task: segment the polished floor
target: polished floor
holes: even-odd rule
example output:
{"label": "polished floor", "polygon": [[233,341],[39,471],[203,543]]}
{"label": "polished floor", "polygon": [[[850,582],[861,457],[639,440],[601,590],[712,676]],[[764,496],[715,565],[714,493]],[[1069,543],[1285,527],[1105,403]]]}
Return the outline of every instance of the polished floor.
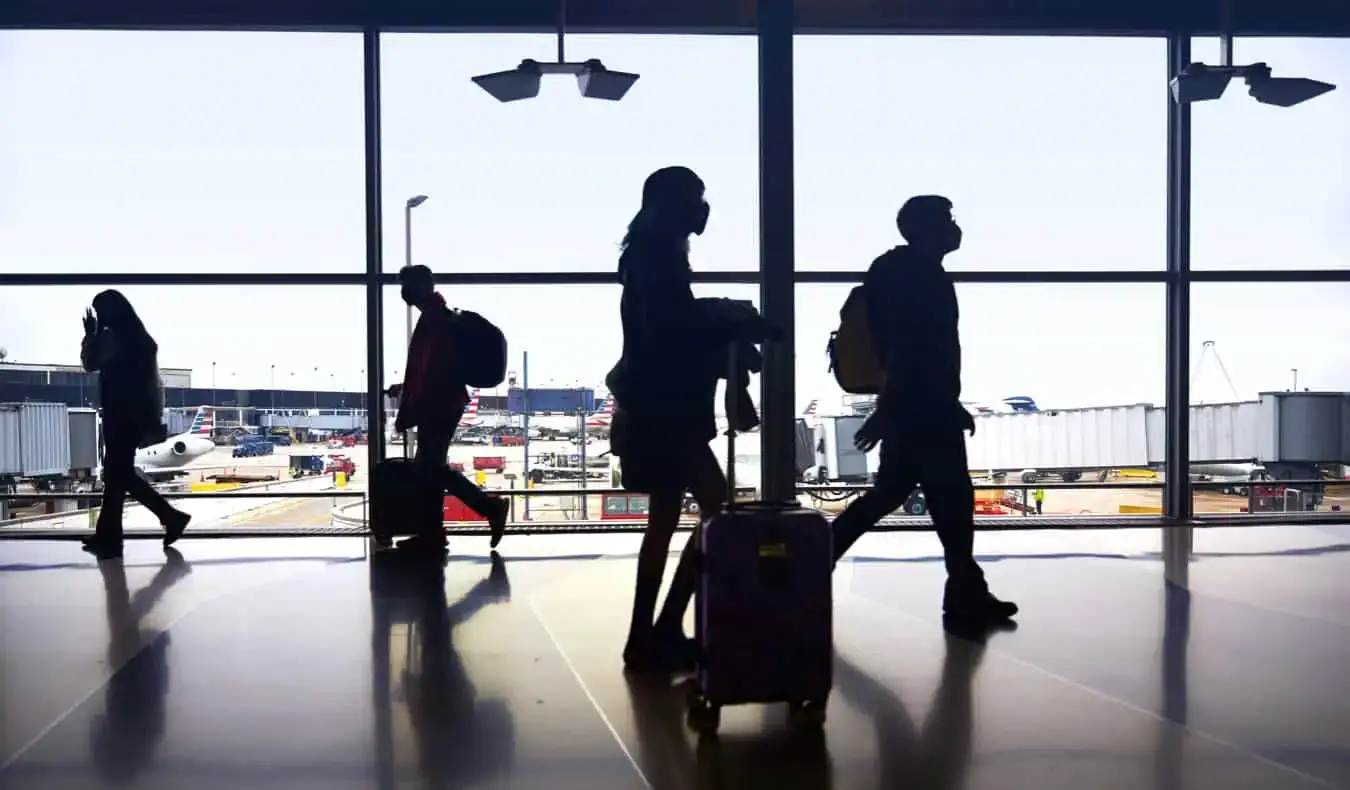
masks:
{"label": "polished floor", "polygon": [[511,536],[494,562],[479,539],[461,539],[443,572],[370,561],[359,539],[187,540],[168,558],[154,541],[130,542],[125,561],[97,565],[70,543],[0,542],[0,789],[83,788],[496,788],[597,790],[607,788],[1071,789],[1102,788],[1305,788],[1350,786],[1350,528],[1301,526],[1196,530],[1189,567],[1166,567],[1157,529],[980,534],[978,547],[995,590],[1023,605],[1019,629],[981,639],[944,632],[937,610],[943,577],[936,540],[923,534],[868,536],[836,573],[836,684],[823,734],[793,731],[778,706],[727,709],[719,738],[700,742],[683,725],[683,691],[670,679],[625,679],[619,660],[634,569],[635,536]]}

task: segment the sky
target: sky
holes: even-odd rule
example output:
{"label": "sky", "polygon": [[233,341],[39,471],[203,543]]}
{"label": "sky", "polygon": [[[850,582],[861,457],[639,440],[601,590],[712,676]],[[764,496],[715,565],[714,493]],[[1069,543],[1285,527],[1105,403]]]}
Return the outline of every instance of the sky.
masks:
{"label": "sky", "polygon": [[[361,39],[351,34],[5,31],[0,40],[0,272],[362,272],[365,262]],[[894,212],[910,194],[941,193],[953,199],[966,244],[947,261],[951,270],[1161,270],[1165,265],[1165,46],[1155,39],[799,37],[796,46],[796,265],[799,270],[860,271],[898,240]],[[413,259],[440,271],[615,271],[620,240],[648,172],[671,163],[691,166],[707,183],[712,221],[692,246],[693,266],[703,271],[752,270],[758,266],[757,83],[754,40],[748,37],[568,36],[569,60],[598,59],[642,77],[621,103],[582,100],[566,77],[547,79],[538,99],[502,105],[477,88],[468,77],[554,56],[552,36],[403,34],[383,37],[384,257],[390,272],[405,262],[404,200],[415,193],[431,197],[412,213]],[[1295,109],[1260,106],[1236,82],[1223,99],[1194,108],[1193,265],[1196,269],[1341,269],[1350,260],[1350,40],[1238,40],[1237,61],[1267,60],[1277,73],[1339,82],[1341,88]],[[1163,289],[1161,285],[970,285],[960,285],[966,397],[975,401],[1029,394],[1045,407],[1163,402]],[[364,389],[365,307],[361,287],[124,287],[161,347],[160,366],[192,369],[194,386]],[[1292,386],[1350,391],[1350,284],[1198,284],[1193,289],[1193,360],[1208,339],[1231,376],[1233,388],[1209,361],[1194,377],[1194,401],[1234,400]],[[596,286],[446,287],[448,301],[486,314],[506,331],[517,372],[527,351],[531,386],[598,385],[619,354],[618,287]],[[76,363],[82,313],[98,287],[5,288],[0,294],[0,344],[15,362]],[[797,400],[839,403],[823,352],[848,286],[797,286]],[[385,296],[385,376],[401,373],[406,316],[393,288]],[[706,286],[697,293],[755,299],[758,286]],[[1197,41],[1195,59],[1217,62],[1217,43]]]}

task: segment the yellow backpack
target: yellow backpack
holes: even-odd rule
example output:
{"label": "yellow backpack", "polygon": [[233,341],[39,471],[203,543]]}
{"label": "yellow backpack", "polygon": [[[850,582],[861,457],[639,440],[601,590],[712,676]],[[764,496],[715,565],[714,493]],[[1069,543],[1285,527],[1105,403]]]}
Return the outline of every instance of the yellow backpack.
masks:
{"label": "yellow backpack", "polygon": [[831,333],[827,348],[831,371],[844,392],[852,394],[880,394],[885,377],[884,371],[877,356],[869,329],[864,286],[860,285],[850,291],[840,312],[840,324],[838,330]]}

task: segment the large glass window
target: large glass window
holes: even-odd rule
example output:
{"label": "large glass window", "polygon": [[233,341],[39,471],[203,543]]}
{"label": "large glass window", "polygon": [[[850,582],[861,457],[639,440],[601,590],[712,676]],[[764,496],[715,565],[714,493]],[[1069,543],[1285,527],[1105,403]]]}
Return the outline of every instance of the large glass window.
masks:
{"label": "large glass window", "polygon": [[[1262,104],[1249,96],[1241,80],[1232,81],[1222,99],[1197,103],[1193,107],[1192,264],[1193,269],[1342,269],[1350,266],[1350,150],[1345,129],[1350,128],[1350,39],[1244,39],[1235,41],[1235,63],[1267,62],[1276,77],[1306,77],[1339,85],[1338,89],[1296,106],[1286,108]],[[1215,65],[1220,58],[1217,39],[1197,39],[1193,46],[1193,59]]]}
{"label": "large glass window", "polygon": [[[1038,482],[1083,484],[1082,489],[1046,491],[1042,511],[1057,515],[1110,515],[1161,506],[1156,474],[1162,463],[1161,423],[1164,388],[1163,347],[1163,288],[1159,285],[1006,285],[958,284],[961,315],[963,400],[976,419],[977,431],[967,442],[972,475],[983,485],[986,514],[1017,514]],[[851,285],[797,287],[797,396],[804,419],[818,422],[865,409],[867,399],[844,395],[827,369],[825,346],[829,333],[837,327],[839,309]],[[831,460],[822,458],[818,467],[832,469]]]}
{"label": "large glass window", "polygon": [[443,271],[500,272],[612,271],[625,226],[639,205],[643,180],[655,169],[675,164],[691,167],[705,179],[713,216],[700,242],[699,269],[744,271],[758,266],[757,81],[755,40],[748,37],[574,35],[566,38],[568,60],[601,59],[610,69],[640,73],[640,79],[620,102],[583,99],[571,77],[546,77],[537,98],[502,104],[471,81],[472,76],[514,68],[524,58],[555,60],[556,38],[543,35],[389,35],[382,37],[385,252],[387,269],[397,269],[405,260],[405,214],[409,198],[428,196],[411,214],[413,260]]}
{"label": "large glass window", "polygon": [[[509,341],[508,379],[501,387],[478,392],[447,457],[489,488],[510,490],[530,484],[539,489],[575,489],[581,485],[582,452],[586,453],[586,487],[610,488],[617,466],[608,455],[611,413],[604,379],[623,351],[619,312],[619,286],[537,286],[442,286],[439,290],[451,305],[478,312],[499,326]],[[533,521],[600,519],[605,507],[601,494],[591,495],[583,502],[577,494],[532,495],[529,516]],[[385,299],[385,377],[390,382],[401,380],[406,362],[405,306],[394,288],[388,288]],[[737,481],[757,487],[760,475],[758,434],[746,434],[737,441]],[[757,303],[757,286],[697,285],[695,296],[731,298]],[[390,456],[404,453],[403,436],[391,435]],[[725,468],[725,439],[712,443]],[[759,377],[751,376],[751,399],[759,401]],[[677,371],[690,364],[688,359],[668,361]],[[523,500],[516,500],[518,519],[526,515]],[[720,390],[714,412],[725,414]],[[520,395],[528,380],[529,403]]]}
{"label": "large glass window", "polygon": [[[1346,481],[1346,461],[1341,411],[1323,411],[1313,404],[1329,400],[1315,394],[1350,392],[1350,358],[1341,341],[1350,325],[1345,316],[1345,305],[1350,303],[1350,284],[1251,284],[1203,283],[1193,286],[1191,331],[1195,344],[1192,350],[1192,475],[1197,481],[1193,500],[1196,513],[1307,511],[1331,512],[1350,505],[1350,486],[1329,484],[1334,480]],[[1280,419],[1273,421],[1271,407],[1291,399],[1291,393],[1301,393],[1289,406],[1280,406]],[[1296,481],[1326,480],[1322,485]]]}
{"label": "large glass window", "polygon": [[[181,506],[191,512],[195,529],[222,529],[325,525],[337,500],[330,496],[314,499],[289,497],[296,492],[363,491],[367,476],[368,447],[358,439],[366,427],[364,295],[360,287],[229,287],[129,286],[122,288],[156,343],[164,388],[167,441],[142,448],[136,459],[142,474],[161,489],[190,497]],[[80,373],[81,319],[99,286],[7,288],[0,292],[0,334],[8,354],[0,369],[39,371],[40,382],[30,375],[8,376],[0,383],[0,403],[50,403],[78,410],[99,407],[98,375]],[[72,442],[69,469],[18,474],[19,506],[10,515],[39,516],[45,506],[23,499],[39,477],[57,489],[82,486],[98,473],[100,433]],[[277,493],[277,499],[222,500],[197,495],[236,489]],[[37,526],[89,527],[89,511],[57,520],[46,519]],[[154,527],[154,518],[138,506],[127,513],[129,527]],[[92,415],[88,422],[71,421],[71,431],[92,430]],[[333,471],[347,472],[339,487]]]}
{"label": "large glass window", "polygon": [[800,36],[795,44],[797,267],[803,270],[861,270],[882,250],[899,243],[894,214],[909,195],[935,193],[953,199],[966,243],[950,265],[966,270],[1157,270],[1165,265],[1165,94],[1161,80],[1166,55],[1162,39],[842,36]]}
{"label": "large glass window", "polygon": [[286,272],[360,271],[364,264],[362,52],[360,35],[196,32],[0,32],[6,67],[0,72],[0,105],[6,109],[0,136],[0,271],[77,273]]}

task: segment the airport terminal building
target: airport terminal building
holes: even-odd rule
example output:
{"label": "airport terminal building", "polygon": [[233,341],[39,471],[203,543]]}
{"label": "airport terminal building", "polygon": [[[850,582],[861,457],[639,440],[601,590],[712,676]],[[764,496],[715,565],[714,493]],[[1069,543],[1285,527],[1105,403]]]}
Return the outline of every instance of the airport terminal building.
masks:
{"label": "airport terminal building", "polygon": [[[991,790],[1314,790],[1350,787],[1350,356],[1343,350],[1350,288],[1345,217],[1350,183],[1350,3],[1324,0],[1026,0],[867,0],[426,2],[422,0],[52,0],[1,4],[0,340],[26,362],[0,361],[0,784],[8,790],[90,786],[399,789],[409,786],[560,790],[684,788]],[[611,448],[614,399],[596,396],[625,349],[618,264],[626,233],[652,220],[648,175],[675,164],[699,174],[708,213],[687,245],[690,293],[752,306],[775,331],[748,380],[760,426],[708,444],[730,481],[720,503],[633,474],[632,456],[674,464],[703,449],[682,432]],[[927,448],[904,447],[918,485],[855,544],[839,520],[877,483],[879,450],[857,440],[878,386],[845,395],[826,354],[847,300],[877,256],[903,243],[899,206],[918,195],[946,196],[964,236],[943,264],[959,314],[965,474],[935,475]],[[426,264],[446,301],[499,324],[515,374],[471,403],[443,460],[436,439],[388,430],[388,397],[417,329],[398,274],[406,264]],[[131,477],[99,476],[98,378],[68,363],[75,316],[103,288],[123,290],[159,345],[169,436],[137,439]],[[958,616],[980,578],[1016,615],[977,624]],[[153,482],[179,514],[117,500]],[[712,368],[707,359],[662,359],[681,386]],[[507,506],[475,512],[455,473]],[[223,427],[258,434],[235,446],[207,440]],[[657,621],[650,599],[689,587]],[[1217,392],[1201,392],[1199,369],[1212,361]],[[427,469],[446,491],[415,488]]]}

